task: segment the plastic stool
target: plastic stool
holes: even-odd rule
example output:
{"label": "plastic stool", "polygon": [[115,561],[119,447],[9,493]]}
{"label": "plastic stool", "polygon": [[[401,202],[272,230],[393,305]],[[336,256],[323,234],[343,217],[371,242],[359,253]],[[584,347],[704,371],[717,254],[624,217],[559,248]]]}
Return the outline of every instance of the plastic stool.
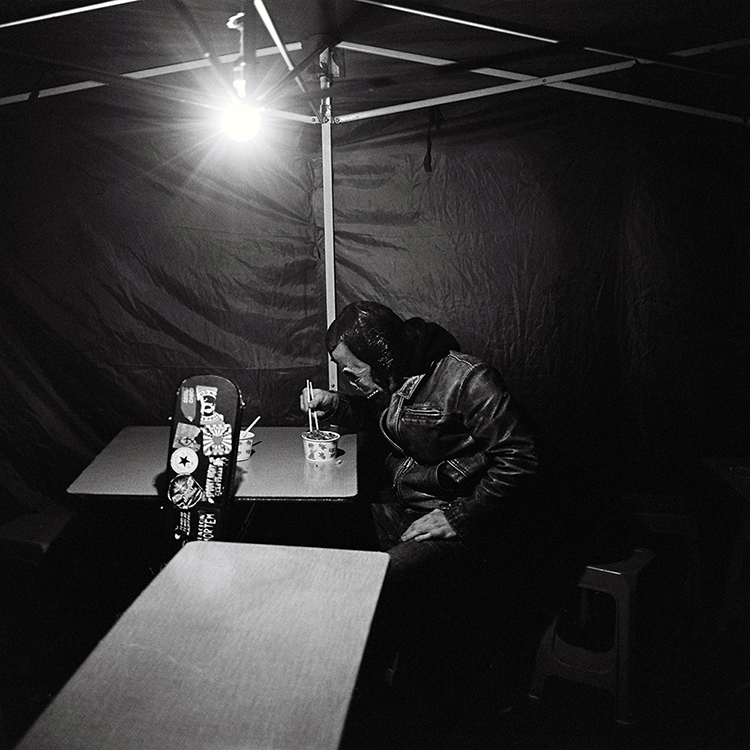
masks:
{"label": "plastic stool", "polygon": [[580,588],[612,595],[615,601],[615,631],[611,646],[607,651],[601,651],[573,645],[562,640],[558,632],[558,616],[554,619],[543,635],[537,652],[535,668],[529,695],[533,699],[539,700],[547,677],[555,676],[607,690],[616,698],[615,720],[620,723],[632,722],[632,713],[629,678],[630,672],[631,605],[639,574],[654,557],[654,553],[645,549],[635,549],[627,559],[617,562],[587,566],[578,584]]}

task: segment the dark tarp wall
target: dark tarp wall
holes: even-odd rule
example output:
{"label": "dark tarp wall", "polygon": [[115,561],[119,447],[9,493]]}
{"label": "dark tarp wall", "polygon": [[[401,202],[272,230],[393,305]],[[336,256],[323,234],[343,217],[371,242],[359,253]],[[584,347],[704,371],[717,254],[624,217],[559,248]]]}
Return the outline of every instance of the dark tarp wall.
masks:
{"label": "dark tarp wall", "polygon": [[750,314],[748,234],[748,147],[746,131],[627,105],[604,105],[574,96],[529,108],[529,98],[502,97],[479,104],[442,110],[437,119],[424,113],[412,119],[412,140],[406,142],[403,122],[366,127],[336,147],[336,196],[341,302],[361,296],[388,299],[403,313],[433,316],[454,331],[466,350],[494,361],[540,424],[548,429],[571,462],[587,467],[614,488],[672,482],[682,463],[703,454],[747,452],[750,421]]}
{"label": "dark tarp wall", "polygon": [[[401,313],[435,319],[453,331],[465,349],[495,363],[531,413],[554,436],[570,458],[625,486],[668,481],[683,459],[702,453],[747,452],[749,440],[748,150],[745,129],[696,118],[556,92],[524,93],[340,126],[333,129],[338,305],[360,298],[380,299]],[[315,127],[274,123],[255,143],[229,148],[200,117],[176,118],[170,108],[102,90],[2,108],[3,128],[2,420],[0,435],[3,473],[34,489],[58,494],[124,425],[165,424],[181,377],[212,370],[237,380],[248,403],[248,419],[260,412],[266,424],[301,424],[296,397],[306,377],[325,383],[321,168],[319,137]]]}
{"label": "dark tarp wall", "polygon": [[188,374],[210,371],[232,378],[242,389],[250,417],[261,412],[267,424],[282,424],[294,417],[299,383],[313,373],[325,379],[325,353],[319,331],[326,327],[319,250],[323,233],[313,211],[321,181],[319,165],[302,135],[293,128],[273,128],[264,141],[242,147],[217,138],[212,125],[197,118],[174,122],[174,113],[144,109],[143,102],[116,102],[98,93],[54,100],[38,108],[6,108],[3,139],[3,379],[7,395],[2,420],[3,460],[46,489],[64,487],[123,425],[167,423],[178,383]]}

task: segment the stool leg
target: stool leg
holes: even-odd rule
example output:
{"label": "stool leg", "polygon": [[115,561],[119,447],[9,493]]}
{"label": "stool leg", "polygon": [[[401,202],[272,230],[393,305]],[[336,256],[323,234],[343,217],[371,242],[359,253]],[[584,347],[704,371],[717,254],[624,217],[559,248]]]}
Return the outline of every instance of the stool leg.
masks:
{"label": "stool leg", "polygon": [[617,689],[615,719],[619,723],[631,723],[632,717],[630,694],[630,595],[627,591],[624,596],[618,597],[616,620],[618,649],[617,660]]}
{"label": "stool leg", "polygon": [[529,689],[529,697],[535,701],[540,699],[544,688],[544,684],[549,672],[549,664],[552,659],[553,644],[557,623],[557,618],[555,617],[542,636],[537,651],[534,670],[531,685]]}

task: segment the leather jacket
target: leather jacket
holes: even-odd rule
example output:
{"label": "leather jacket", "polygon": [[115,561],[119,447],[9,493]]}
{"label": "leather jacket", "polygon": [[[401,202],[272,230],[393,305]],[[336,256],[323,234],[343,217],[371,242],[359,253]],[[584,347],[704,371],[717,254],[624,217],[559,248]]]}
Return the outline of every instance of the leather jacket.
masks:
{"label": "leather jacket", "polygon": [[[379,425],[392,450],[386,461],[389,478],[400,502],[412,509],[425,512],[440,508],[463,542],[470,545],[520,513],[518,491],[537,470],[537,457],[533,434],[523,423],[499,372],[475,357],[451,350],[425,372],[409,377],[392,396],[388,407],[380,414]],[[356,397],[341,396],[335,417],[345,423],[358,414],[362,416],[368,405],[355,403]]]}

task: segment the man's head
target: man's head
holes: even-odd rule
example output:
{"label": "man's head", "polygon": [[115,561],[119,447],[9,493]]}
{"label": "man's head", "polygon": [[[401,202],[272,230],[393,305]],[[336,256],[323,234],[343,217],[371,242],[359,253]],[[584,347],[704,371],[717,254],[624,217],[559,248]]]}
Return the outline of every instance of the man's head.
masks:
{"label": "man's head", "polygon": [[329,353],[352,383],[368,396],[384,393],[389,394],[396,390],[402,381],[407,357],[407,346],[403,320],[389,308],[376,302],[354,302],[344,308],[331,325],[326,334],[326,345]]}

